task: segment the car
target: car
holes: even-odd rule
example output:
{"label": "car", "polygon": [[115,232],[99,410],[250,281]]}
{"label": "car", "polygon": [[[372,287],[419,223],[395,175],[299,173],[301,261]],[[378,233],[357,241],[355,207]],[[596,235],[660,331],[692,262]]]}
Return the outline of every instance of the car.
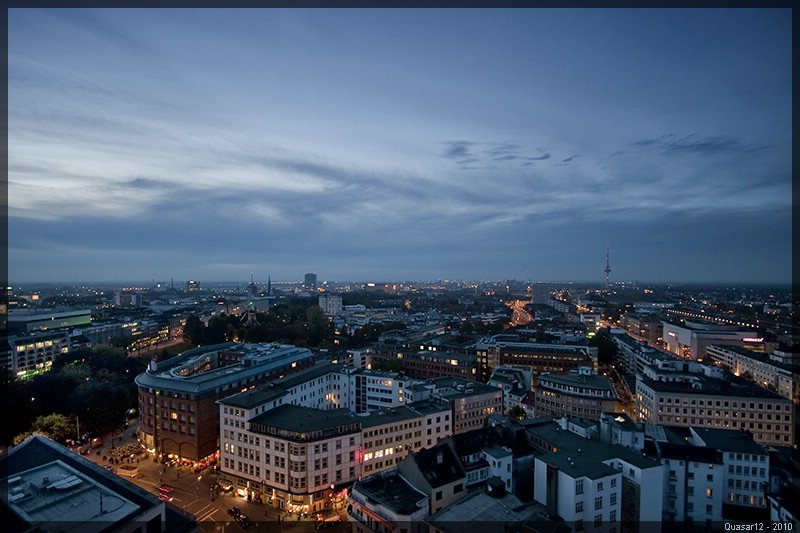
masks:
{"label": "car", "polygon": [[170,502],[173,501],[174,498],[164,493],[160,493],[159,495],[159,499],[162,501]]}
{"label": "car", "polygon": [[227,511],[229,515],[235,518],[237,518],[242,515],[242,514],[239,508],[234,506],[235,507],[230,507]]}
{"label": "car", "polygon": [[236,520],[239,525],[244,528],[250,525],[250,523],[251,523],[249,519],[246,515],[241,514],[236,517]]}
{"label": "car", "polygon": [[111,465],[106,465],[104,468],[109,471],[113,473],[115,470],[113,466]]}
{"label": "car", "polygon": [[169,493],[173,491],[174,489],[175,488],[171,486],[166,484],[164,484],[159,487],[159,490],[164,493]]}

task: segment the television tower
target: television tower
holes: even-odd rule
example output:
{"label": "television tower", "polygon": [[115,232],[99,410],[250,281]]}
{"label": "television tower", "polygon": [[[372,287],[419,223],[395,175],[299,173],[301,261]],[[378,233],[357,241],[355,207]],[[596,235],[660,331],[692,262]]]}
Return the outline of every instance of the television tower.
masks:
{"label": "television tower", "polygon": [[611,271],[609,260],[609,247],[607,244],[606,255],[606,266],[604,270],[604,271],[606,275],[606,287],[609,288],[610,286],[609,275],[612,270]]}

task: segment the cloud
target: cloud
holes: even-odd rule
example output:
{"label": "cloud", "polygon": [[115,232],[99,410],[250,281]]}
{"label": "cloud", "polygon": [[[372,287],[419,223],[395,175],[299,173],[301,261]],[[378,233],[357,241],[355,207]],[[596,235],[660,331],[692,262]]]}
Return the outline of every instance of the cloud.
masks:
{"label": "cloud", "polygon": [[722,135],[702,137],[695,133],[683,136],[671,133],[654,138],[642,139],[630,144],[635,147],[646,148],[655,148],[663,155],[697,154],[703,156],[711,156],[736,152],[760,150],[768,146],[749,145],[744,144],[740,138],[728,135]]}
{"label": "cloud", "polygon": [[473,154],[469,151],[476,143],[461,140],[463,141],[445,141],[440,144],[445,144],[445,148],[443,156],[450,159],[458,159],[466,157],[471,157]]}
{"label": "cloud", "polygon": [[548,152],[544,154],[543,155],[534,157],[530,156],[523,158],[529,161],[537,161],[546,160],[551,158],[551,154]]}
{"label": "cloud", "polygon": [[579,157],[578,155],[573,155],[571,156],[566,158],[562,160],[562,163],[566,163],[571,161]]}

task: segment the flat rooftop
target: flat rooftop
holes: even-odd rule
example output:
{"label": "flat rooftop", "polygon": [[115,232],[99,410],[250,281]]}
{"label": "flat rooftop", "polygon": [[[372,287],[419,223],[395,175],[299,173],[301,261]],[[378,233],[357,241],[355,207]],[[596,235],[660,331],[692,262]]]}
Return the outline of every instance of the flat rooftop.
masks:
{"label": "flat rooftop", "polygon": [[[140,510],[140,506],[100,482],[80,473],[60,460],[56,460],[6,478],[2,483],[8,488],[0,496],[8,506],[27,522],[33,524],[56,522],[53,529],[62,530],[64,523],[74,523],[81,526],[80,531],[85,531],[83,523],[98,522],[97,527],[89,529],[101,530],[107,526],[101,522],[118,522]],[[50,529],[44,524],[43,529]]]}
{"label": "flat rooftop", "polygon": [[425,519],[426,523],[445,533],[483,532],[498,531],[498,523],[509,525],[525,522],[552,522],[554,527],[558,522],[549,518],[545,506],[540,503],[534,501],[524,504],[513,495],[509,494],[496,498],[482,491],[475,491]]}
{"label": "flat rooftop", "polygon": [[355,483],[351,490],[357,499],[360,496],[366,499],[368,503],[377,504],[384,506],[400,516],[410,516],[422,509],[427,509],[428,497],[409,484],[394,470],[369,476]]}

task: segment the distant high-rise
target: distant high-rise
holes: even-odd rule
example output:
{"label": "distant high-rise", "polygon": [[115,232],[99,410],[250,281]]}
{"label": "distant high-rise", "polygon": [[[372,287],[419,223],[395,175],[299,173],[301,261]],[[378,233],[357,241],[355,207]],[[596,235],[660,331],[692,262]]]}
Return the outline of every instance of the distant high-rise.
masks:
{"label": "distant high-rise", "polygon": [[199,291],[200,287],[198,282],[193,280],[191,280],[186,282],[186,291],[189,292]]}
{"label": "distant high-rise", "polygon": [[606,255],[606,266],[604,270],[604,271],[606,275],[606,287],[610,287],[610,280],[609,276],[611,271],[610,267],[609,256],[609,247],[607,244]]}
{"label": "distant high-rise", "polygon": [[248,284],[249,289],[249,293],[252,297],[257,295],[257,285],[254,281],[253,274],[251,271],[251,279],[249,285]]}
{"label": "distant high-rise", "polygon": [[317,275],[314,273],[306,273],[304,277],[304,288],[312,290],[316,289],[317,279]]}

